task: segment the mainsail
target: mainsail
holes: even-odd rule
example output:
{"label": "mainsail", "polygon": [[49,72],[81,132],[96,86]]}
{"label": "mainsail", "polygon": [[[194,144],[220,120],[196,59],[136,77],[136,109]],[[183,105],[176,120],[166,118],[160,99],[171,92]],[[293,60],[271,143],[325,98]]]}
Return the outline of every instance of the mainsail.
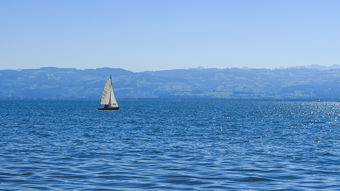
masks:
{"label": "mainsail", "polygon": [[102,91],[101,105],[106,105],[114,107],[118,107],[118,104],[116,99],[114,93],[112,86],[112,78],[110,77],[107,81],[104,88],[103,93]]}

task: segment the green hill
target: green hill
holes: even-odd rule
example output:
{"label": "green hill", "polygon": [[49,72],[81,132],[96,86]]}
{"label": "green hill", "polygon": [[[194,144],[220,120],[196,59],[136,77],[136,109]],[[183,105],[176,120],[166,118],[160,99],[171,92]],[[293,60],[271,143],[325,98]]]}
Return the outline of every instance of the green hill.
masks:
{"label": "green hill", "polygon": [[326,100],[334,100],[340,98],[340,69],[336,67],[328,68],[320,68],[314,67],[278,69],[250,69],[246,68],[210,69],[184,69],[157,71],[137,72],[131,72],[126,70],[114,68],[108,68],[90,69],[82,70],[70,68],[57,68],[50,67],[46,68],[18,70],[0,70],[0,99],[99,99],[104,83],[110,74],[113,78],[113,84],[118,98],[154,98],[163,97],[167,98],[188,97],[213,98],[244,99],[311,99],[320,98]]}

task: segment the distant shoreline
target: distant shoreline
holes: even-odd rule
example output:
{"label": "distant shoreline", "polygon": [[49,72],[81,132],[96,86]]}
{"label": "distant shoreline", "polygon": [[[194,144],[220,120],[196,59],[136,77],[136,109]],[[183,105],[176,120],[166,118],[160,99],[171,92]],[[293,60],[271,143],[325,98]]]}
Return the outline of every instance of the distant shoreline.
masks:
{"label": "distant shoreline", "polygon": [[22,71],[43,70],[76,70],[80,71],[93,70],[106,70],[117,69],[126,71],[134,73],[141,73],[156,72],[160,72],[178,70],[228,70],[232,69],[245,70],[275,70],[296,69],[308,69],[323,70],[327,70],[340,69],[340,64],[328,65],[320,65],[314,64],[312,65],[291,66],[289,67],[272,67],[274,68],[266,67],[221,67],[217,68],[211,67],[205,67],[183,68],[161,69],[150,70],[138,71],[134,71],[129,69],[123,68],[109,67],[87,68],[71,68],[73,67],[68,68],[60,67],[48,66],[33,68],[6,68],[0,69],[0,71]]}
{"label": "distant shoreline", "polygon": [[[117,99],[120,101],[229,101],[234,102],[232,101],[239,102],[243,102],[241,101],[248,102],[258,101],[263,102],[317,102],[316,100],[306,99],[244,99],[214,98],[123,98]],[[0,98],[0,101],[47,101],[45,102],[52,101],[52,102],[59,101],[83,101],[98,102],[101,100],[93,99],[42,99],[36,98],[38,99],[22,98]],[[328,99],[330,100],[322,100],[319,102],[339,102],[339,100],[334,100]]]}
{"label": "distant shoreline", "polygon": [[180,100],[205,99],[238,100],[309,101],[314,101],[319,98],[322,101],[333,101],[340,100],[340,69],[327,69],[327,70],[312,68],[292,68],[269,70],[271,69],[256,69],[244,68],[216,69],[212,68],[208,69],[185,69],[171,70],[140,72],[136,73],[122,69],[116,68],[105,68],[84,70],[56,68],[40,68],[42,69],[23,70],[19,71],[11,70],[0,70],[0,99],[19,99],[74,100],[95,100],[100,99],[104,85],[108,77],[112,75],[112,84],[115,94],[118,99],[163,99]]}

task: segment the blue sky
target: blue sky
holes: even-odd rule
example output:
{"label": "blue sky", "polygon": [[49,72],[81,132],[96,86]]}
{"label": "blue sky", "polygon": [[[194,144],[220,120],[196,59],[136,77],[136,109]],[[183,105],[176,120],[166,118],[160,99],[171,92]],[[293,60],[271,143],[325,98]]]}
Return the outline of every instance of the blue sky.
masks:
{"label": "blue sky", "polygon": [[119,1],[61,0],[56,1],[36,0],[2,0],[0,4],[0,69],[12,69],[35,68],[47,66],[84,68],[115,67],[136,71],[171,69],[177,68],[212,67],[220,68],[233,67],[275,68],[316,64],[323,65],[340,64],[340,1],[334,0],[205,0],[123,0]]}

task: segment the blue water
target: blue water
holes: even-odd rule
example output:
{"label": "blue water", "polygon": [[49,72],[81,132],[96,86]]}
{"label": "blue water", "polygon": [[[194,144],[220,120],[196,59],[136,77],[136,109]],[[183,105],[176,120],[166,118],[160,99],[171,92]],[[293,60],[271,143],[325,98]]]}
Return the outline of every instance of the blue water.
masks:
{"label": "blue water", "polygon": [[121,102],[121,110],[114,112],[97,111],[97,102],[45,101],[0,101],[0,190],[6,190],[133,190],[285,190],[340,190],[340,104],[329,102],[261,102],[251,101],[247,102],[203,100],[197,101],[131,101]]}

